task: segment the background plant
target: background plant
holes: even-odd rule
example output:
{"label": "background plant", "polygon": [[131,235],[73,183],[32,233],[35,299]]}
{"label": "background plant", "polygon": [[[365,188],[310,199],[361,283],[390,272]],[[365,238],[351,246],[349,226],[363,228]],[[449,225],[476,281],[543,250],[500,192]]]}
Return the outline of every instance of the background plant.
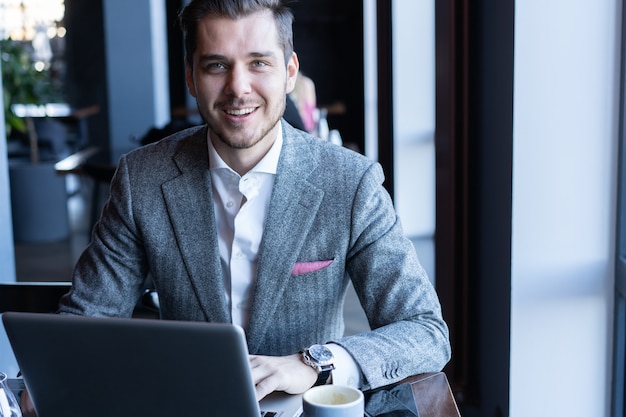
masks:
{"label": "background plant", "polygon": [[9,39],[0,40],[0,58],[2,62],[2,78],[4,105],[4,114],[7,133],[8,138],[14,130],[24,133],[28,131],[26,120],[17,116],[12,109],[13,104],[33,104],[38,105],[58,101],[60,95],[55,87],[49,69],[37,70],[31,56],[31,52],[27,44]]}

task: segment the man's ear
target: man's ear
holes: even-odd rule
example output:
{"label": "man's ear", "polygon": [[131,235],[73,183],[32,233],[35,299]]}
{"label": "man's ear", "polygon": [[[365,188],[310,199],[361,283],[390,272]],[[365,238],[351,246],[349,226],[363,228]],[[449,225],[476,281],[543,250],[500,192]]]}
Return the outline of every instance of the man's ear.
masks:
{"label": "man's ear", "polygon": [[289,93],[293,91],[295,85],[299,70],[299,63],[297,55],[294,51],[287,63],[287,73],[286,92]]}
{"label": "man's ear", "polygon": [[189,92],[191,96],[196,97],[195,85],[193,77],[193,69],[190,64],[188,60],[185,57],[185,78],[187,87]]}

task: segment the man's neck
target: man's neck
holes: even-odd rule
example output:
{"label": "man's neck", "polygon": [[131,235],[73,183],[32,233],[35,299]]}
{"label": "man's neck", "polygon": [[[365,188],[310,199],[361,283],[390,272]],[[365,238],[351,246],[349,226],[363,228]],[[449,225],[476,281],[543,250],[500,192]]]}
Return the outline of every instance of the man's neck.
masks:
{"label": "man's neck", "polygon": [[217,153],[227,165],[241,176],[243,176],[258,164],[268,152],[271,148],[276,140],[281,126],[280,121],[264,138],[253,146],[249,148],[240,149],[229,146],[214,135],[209,128],[209,137]]}

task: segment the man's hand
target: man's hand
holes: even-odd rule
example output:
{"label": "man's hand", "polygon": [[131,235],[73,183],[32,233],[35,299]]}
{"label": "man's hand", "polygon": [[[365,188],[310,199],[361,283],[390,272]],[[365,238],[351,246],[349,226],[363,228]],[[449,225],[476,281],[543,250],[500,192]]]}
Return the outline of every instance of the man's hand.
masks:
{"label": "man's hand", "polygon": [[289,355],[291,356],[277,357],[250,355],[250,362],[253,380],[255,384],[257,400],[260,400],[272,392],[277,391],[283,391],[290,394],[298,394],[304,392],[313,386],[317,379],[317,373],[313,368],[303,363],[299,354]]}
{"label": "man's hand", "polygon": [[25,417],[37,417],[31,400],[28,391],[24,389],[21,396],[21,408],[22,416]]}

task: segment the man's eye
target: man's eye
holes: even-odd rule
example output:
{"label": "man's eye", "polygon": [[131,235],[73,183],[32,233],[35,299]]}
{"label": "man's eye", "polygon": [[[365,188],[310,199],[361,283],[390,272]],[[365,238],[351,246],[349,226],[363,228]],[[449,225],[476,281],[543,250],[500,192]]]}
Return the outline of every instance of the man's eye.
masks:
{"label": "man's eye", "polygon": [[260,68],[267,66],[266,62],[262,61],[253,61],[252,64],[253,67]]}
{"label": "man's eye", "polygon": [[223,63],[215,62],[213,63],[208,63],[203,66],[203,70],[207,72],[218,72],[223,71],[226,67]]}

